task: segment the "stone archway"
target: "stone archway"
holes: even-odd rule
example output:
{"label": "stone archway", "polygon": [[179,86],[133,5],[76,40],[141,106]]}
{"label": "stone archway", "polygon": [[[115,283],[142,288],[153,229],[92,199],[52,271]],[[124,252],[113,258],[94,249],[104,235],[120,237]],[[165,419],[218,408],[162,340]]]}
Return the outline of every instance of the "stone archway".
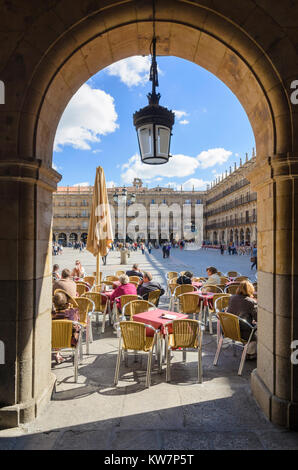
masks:
{"label": "stone archway", "polygon": [[[2,233],[3,246],[10,246],[3,254],[0,275],[4,291],[13,286],[20,294],[8,300],[7,309],[16,313],[8,328],[4,327],[6,319],[0,315],[2,339],[11,345],[11,352],[3,369],[5,388],[0,385],[0,423],[10,427],[29,421],[36,416],[50,397],[53,381],[48,360],[50,348],[51,266],[51,235],[52,203],[51,192],[55,190],[60,175],[51,168],[53,142],[59,120],[68,101],[87,79],[102,68],[120,59],[134,55],[148,54],[152,31],[151,0],[118,2],[107,0],[101,9],[98,2],[79,0],[69,8],[68,0],[61,0],[48,9],[46,4],[39,3],[37,8],[16,0],[20,13],[13,16],[21,34],[4,31],[10,43],[1,53],[0,68],[7,93],[5,105],[1,105],[0,134],[6,136],[0,148],[1,220],[12,221]],[[256,140],[257,166],[250,176],[253,187],[258,193],[258,235],[259,323],[258,366],[252,377],[253,392],[268,416],[277,423],[293,427],[297,425],[298,372],[289,360],[290,342],[298,337],[298,327],[294,286],[297,279],[298,256],[295,242],[298,224],[293,215],[297,210],[297,190],[298,114],[290,101],[291,83],[298,75],[295,31],[297,27],[298,7],[288,0],[268,6],[259,0],[201,1],[194,3],[182,0],[158,0],[156,7],[157,54],[182,57],[206,68],[228,85],[242,103],[252,126]],[[5,5],[2,14],[4,25],[11,25],[9,6]],[[26,294],[21,296],[26,283]]]}

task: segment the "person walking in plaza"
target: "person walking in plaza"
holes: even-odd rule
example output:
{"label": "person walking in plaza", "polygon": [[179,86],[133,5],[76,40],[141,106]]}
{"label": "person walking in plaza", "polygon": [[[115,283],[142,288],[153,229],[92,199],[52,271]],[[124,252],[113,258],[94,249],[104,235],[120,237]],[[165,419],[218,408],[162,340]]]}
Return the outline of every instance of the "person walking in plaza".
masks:
{"label": "person walking in plaza", "polygon": [[220,250],[222,256],[224,253],[224,245],[222,244],[220,246]]}
{"label": "person walking in plaza", "polygon": [[166,257],[169,258],[170,256],[171,247],[171,243],[170,242],[166,244]]}
{"label": "person walking in plaza", "polygon": [[148,250],[149,254],[151,254],[152,248],[152,244],[149,240],[148,246]]}
{"label": "person walking in plaza", "polygon": [[164,258],[166,258],[167,250],[167,246],[165,242],[162,247],[163,257]]}
{"label": "person walking in plaza", "polygon": [[255,265],[256,269],[257,271],[257,246],[258,245],[254,244],[251,252],[251,260],[252,264],[251,267],[252,270]]}
{"label": "person walking in plaza", "polygon": [[145,247],[144,243],[141,243],[140,246],[143,256],[145,253]]}

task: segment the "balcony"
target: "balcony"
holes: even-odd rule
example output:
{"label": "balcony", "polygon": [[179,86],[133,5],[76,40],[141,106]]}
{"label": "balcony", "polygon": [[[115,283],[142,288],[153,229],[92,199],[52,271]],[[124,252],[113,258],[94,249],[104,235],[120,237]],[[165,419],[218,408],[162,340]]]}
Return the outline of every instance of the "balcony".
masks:
{"label": "balcony", "polygon": [[239,198],[237,198],[232,201],[221,206],[216,209],[209,211],[204,214],[205,217],[209,217],[216,214],[221,213],[240,206],[257,200],[257,193],[252,193],[247,196],[243,196]]}
{"label": "balcony", "polygon": [[236,183],[222,192],[218,195],[208,200],[206,200],[206,205],[210,204],[217,201],[231,193],[234,192],[239,189],[250,184],[248,180],[245,177],[244,179],[237,183]]}
{"label": "balcony", "polygon": [[232,220],[219,222],[207,225],[206,226],[206,230],[220,229],[223,228],[232,227],[236,227],[240,225],[245,225],[253,223],[257,223],[257,216],[250,216],[247,218],[233,218]]}

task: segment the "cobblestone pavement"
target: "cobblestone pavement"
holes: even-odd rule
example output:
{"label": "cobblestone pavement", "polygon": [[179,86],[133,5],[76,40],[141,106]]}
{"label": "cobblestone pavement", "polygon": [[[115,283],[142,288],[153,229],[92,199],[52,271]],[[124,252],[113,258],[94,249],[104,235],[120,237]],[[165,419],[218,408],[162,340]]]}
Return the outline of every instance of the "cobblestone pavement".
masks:
{"label": "cobblestone pavement", "polygon": [[[108,326],[101,336],[94,327],[94,341],[90,347],[90,355],[85,355],[79,369],[79,379],[77,385],[73,381],[73,368],[70,360],[52,367],[57,377],[57,386],[51,402],[37,420],[20,428],[0,431],[0,449],[95,449],[118,450],[143,449],[147,450],[238,449],[298,449],[298,434],[272,425],[258,407],[250,391],[249,379],[251,371],[256,367],[256,361],[247,361],[241,378],[237,374],[240,357],[240,350],[234,358],[231,347],[227,347],[223,350],[217,366],[213,366],[217,338],[205,331],[203,343],[203,384],[196,384],[196,353],[188,353],[186,363],[182,363],[182,354],[178,350],[171,361],[172,383],[165,383],[165,369],[159,374],[155,364],[152,371],[152,384],[149,389],[145,389],[146,360],[135,362],[133,354],[129,359],[129,368],[121,364],[119,385],[115,388],[113,383],[118,341],[112,327]],[[164,282],[165,274],[168,270],[192,269],[196,274],[203,274],[207,265],[214,265],[223,272],[233,268],[244,274],[251,275],[249,256],[229,256],[207,251],[191,252],[174,250],[170,259],[163,260],[161,250],[153,250],[152,256],[133,253],[129,259],[130,263],[139,262],[141,268],[150,270],[157,280]],[[79,253],[67,248],[63,255],[52,258],[62,267],[72,267],[76,258],[81,260],[89,274],[95,270],[95,259],[88,253]],[[112,274],[119,265],[119,253],[114,252],[108,255],[108,264],[102,268],[106,274]],[[168,299],[162,300],[165,307]]]}

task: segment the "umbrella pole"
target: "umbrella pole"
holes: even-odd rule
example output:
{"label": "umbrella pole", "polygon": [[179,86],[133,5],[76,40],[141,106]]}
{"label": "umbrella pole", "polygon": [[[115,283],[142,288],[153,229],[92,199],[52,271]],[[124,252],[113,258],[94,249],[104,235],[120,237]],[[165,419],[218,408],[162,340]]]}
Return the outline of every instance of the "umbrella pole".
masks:
{"label": "umbrella pole", "polygon": [[100,283],[99,278],[100,280],[100,254],[97,255],[96,264],[96,285],[99,285]]}

